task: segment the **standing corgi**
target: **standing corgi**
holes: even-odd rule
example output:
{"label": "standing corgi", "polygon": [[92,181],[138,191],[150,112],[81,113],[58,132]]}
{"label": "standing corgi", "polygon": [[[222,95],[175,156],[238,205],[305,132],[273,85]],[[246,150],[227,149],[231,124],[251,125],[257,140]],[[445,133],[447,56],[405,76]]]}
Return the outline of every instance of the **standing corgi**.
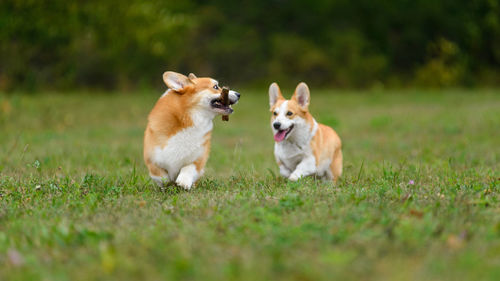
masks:
{"label": "standing corgi", "polygon": [[290,100],[286,100],[282,95],[280,89],[276,83],[270,85],[269,91],[271,118],[271,127],[274,135],[275,145],[274,152],[276,160],[279,166],[281,175],[293,181],[295,181],[302,177],[313,175],[329,180],[337,181],[342,172],[342,161],[341,140],[335,131],[331,128],[325,125],[317,123],[308,110],[310,99],[310,92],[308,86],[302,82],[296,87],[295,92]]}
{"label": "standing corgi", "polygon": [[192,73],[187,76],[170,71],[163,74],[163,80],[169,89],[159,99],[149,115],[144,137],[144,160],[152,179],[161,186],[173,181],[188,191],[204,172],[204,167],[208,158],[210,150],[211,133],[213,126],[213,118],[219,114],[228,115],[233,112],[231,105],[237,103],[241,95],[234,91],[230,91],[228,97],[230,105],[224,106],[221,100],[221,88],[216,80],[209,78],[198,78]]}

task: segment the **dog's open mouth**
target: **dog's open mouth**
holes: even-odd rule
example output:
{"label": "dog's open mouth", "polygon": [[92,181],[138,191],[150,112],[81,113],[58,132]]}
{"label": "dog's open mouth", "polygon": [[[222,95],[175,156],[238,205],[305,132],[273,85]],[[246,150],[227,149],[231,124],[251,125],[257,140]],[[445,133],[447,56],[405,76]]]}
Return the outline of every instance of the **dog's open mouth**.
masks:
{"label": "dog's open mouth", "polygon": [[284,130],[278,130],[274,136],[274,139],[276,142],[280,142],[284,140],[292,130],[294,126],[292,124],[290,127]]}
{"label": "dog's open mouth", "polygon": [[212,108],[216,111],[222,114],[227,115],[231,114],[233,111],[232,107],[231,109],[231,104],[235,104],[230,102],[231,103],[227,106],[225,106],[220,98],[216,99],[213,99],[210,103]]}

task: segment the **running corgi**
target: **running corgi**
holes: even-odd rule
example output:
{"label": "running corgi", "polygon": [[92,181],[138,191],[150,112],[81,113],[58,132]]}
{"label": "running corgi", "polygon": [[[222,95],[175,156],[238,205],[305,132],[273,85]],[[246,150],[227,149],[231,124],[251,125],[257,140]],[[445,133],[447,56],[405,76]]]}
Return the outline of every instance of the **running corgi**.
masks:
{"label": "running corgi", "polygon": [[302,177],[313,175],[324,179],[336,181],[341,176],[342,170],[342,161],[341,140],[335,131],[331,128],[325,125],[317,123],[308,110],[310,99],[310,92],[308,86],[302,82],[296,87],[295,92],[291,99],[287,100],[283,97],[279,87],[275,82],[270,85],[269,91],[271,118],[271,126],[274,136],[275,144],[274,151],[275,157],[280,169],[280,174],[290,180],[295,181]]}
{"label": "running corgi", "polygon": [[144,160],[151,177],[160,187],[172,181],[188,191],[204,172],[204,167],[208,158],[210,150],[211,133],[213,126],[213,119],[219,114],[228,115],[233,112],[231,106],[239,100],[240,94],[234,91],[230,91],[228,97],[230,105],[226,106],[221,102],[221,89],[216,80],[209,78],[198,78],[192,73],[187,76],[177,73],[168,71],[163,74],[163,80],[168,89],[159,99],[149,115],[144,137]]}

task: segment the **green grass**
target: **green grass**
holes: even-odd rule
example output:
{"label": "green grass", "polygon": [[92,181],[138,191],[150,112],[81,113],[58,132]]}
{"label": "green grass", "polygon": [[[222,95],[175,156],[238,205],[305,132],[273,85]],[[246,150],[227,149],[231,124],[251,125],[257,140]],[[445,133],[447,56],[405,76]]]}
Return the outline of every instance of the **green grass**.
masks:
{"label": "green grass", "polygon": [[334,126],[344,142],[344,175],[336,187],[308,178],[296,183],[277,178],[278,169],[274,162],[266,91],[241,91],[243,96],[229,122],[216,121],[211,155],[203,178],[195,189],[189,192],[174,188],[162,190],[153,185],[142,162],[142,137],[147,115],[160,93],[140,93],[128,95],[59,94],[0,96],[0,280],[321,280],[500,280],[500,94],[495,90],[355,92],[317,91],[313,90],[311,110],[318,121]]}

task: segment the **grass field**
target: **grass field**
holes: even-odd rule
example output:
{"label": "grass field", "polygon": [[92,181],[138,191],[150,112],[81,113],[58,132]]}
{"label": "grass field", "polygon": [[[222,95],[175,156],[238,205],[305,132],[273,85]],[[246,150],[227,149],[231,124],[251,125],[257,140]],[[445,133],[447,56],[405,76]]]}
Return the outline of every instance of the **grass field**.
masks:
{"label": "grass field", "polygon": [[278,178],[278,169],[274,162],[266,91],[241,91],[242,98],[229,122],[216,121],[211,154],[204,177],[193,191],[188,192],[175,188],[160,190],[150,181],[142,161],[142,139],[147,114],[161,93],[147,93],[103,95],[89,94],[0,95],[0,280],[376,280],[500,280],[500,92],[495,90],[353,92],[313,91],[311,110],[318,121],[334,127],[344,142],[344,177],[334,186],[308,178],[295,183]]}

